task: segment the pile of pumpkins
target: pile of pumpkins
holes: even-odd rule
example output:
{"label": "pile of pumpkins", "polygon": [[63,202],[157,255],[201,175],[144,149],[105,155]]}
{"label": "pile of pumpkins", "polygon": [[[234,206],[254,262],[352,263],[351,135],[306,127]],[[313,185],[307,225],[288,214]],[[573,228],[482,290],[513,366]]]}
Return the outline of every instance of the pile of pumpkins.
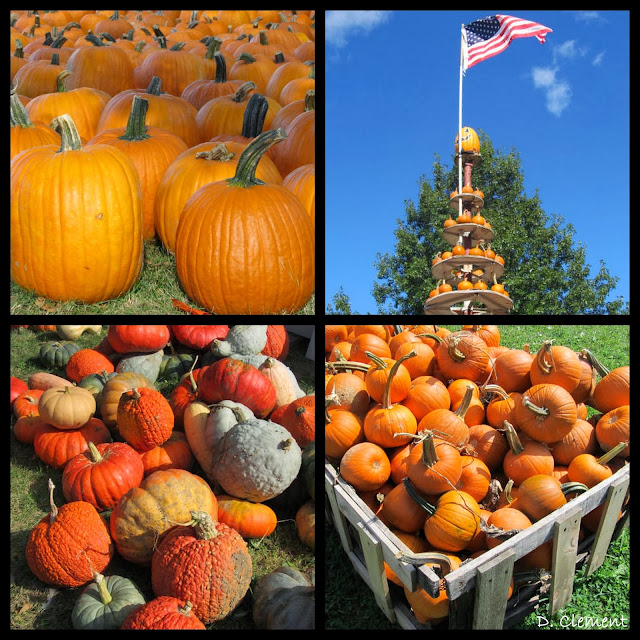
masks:
{"label": "pile of pumpkins", "polygon": [[[53,483],[49,480],[50,512],[31,530],[25,556],[30,570],[44,583],[65,589],[87,585],[73,608],[72,623],[76,629],[117,628],[146,629],[201,628],[227,617],[246,596],[254,573],[246,539],[268,537],[277,527],[276,513],[266,502],[280,495],[298,479],[308,496],[295,515],[299,539],[313,551],[315,538],[314,477],[314,396],[305,394],[287,364],[288,334],[282,325],[110,325],[103,340],[101,326],[42,326],[35,329],[54,330],[62,340],[43,343],[39,358],[48,369],[60,369],[63,376],[38,371],[27,382],[11,377],[11,400],[15,438],[35,449],[35,454],[45,465],[62,470],[62,491],[67,503],[55,504]],[[255,624],[263,628],[314,628],[313,582],[295,569],[284,567],[258,581],[253,590]],[[116,551],[124,560],[149,569],[155,598],[149,602],[128,578],[104,574]],[[81,348],[73,341],[84,332],[96,334],[95,348]],[[155,383],[164,377],[176,379],[168,398],[155,388]],[[168,344],[190,351],[186,353],[164,352]],[[203,475],[189,471],[197,461]]]}
{"label": "pile of pumpkins", "polygon": [[[11,278],[21,286],[51,300],[95,303],[119,297],[132,288],[143,269],[143,241],[156,238],[176,259],[177,276],[189,299],[215,314],[272,314],[297,312],[309,300],[315,285],[315,20],[313,11],[12,11],[11,16]],[[31,182],[47,184],[47,190],[30,188]],[[43,194],[52,190],[60,195],[54,200]]]}
{"label": "pile of pumpkins", "polygon": [[[426,565],[453,572],[464,559],[478,557],[608,477],[627,463],[629,456],[629,365],[607,370],[588,349],[578,353],[549,339],[536,352],[501,345],[498,325],[467,325],[457,331],[433,325],[337,325],[325,327],[325,451],[328,459],[374,513],[414,553],[432,552]],[[436,624],[447,618],[449,602],[444,587],[436,599],[420,588],[413,592],[403,591],[418,621]],[[517,569],[551,569],[551,540],[518,560]],[[603,505],[583,516],[583,529],[595,532],[602,514]],[[405,587],[391,569],[386,565],[387,579]],[[587,407],[595,409],[589,418]]]}

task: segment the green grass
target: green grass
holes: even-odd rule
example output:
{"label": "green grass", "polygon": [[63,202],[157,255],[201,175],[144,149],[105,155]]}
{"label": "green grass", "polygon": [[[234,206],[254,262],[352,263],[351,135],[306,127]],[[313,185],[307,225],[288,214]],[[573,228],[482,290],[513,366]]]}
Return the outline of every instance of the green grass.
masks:
{"label": "green grass", "polygon": [[[85,304],[72,301],[56,302],[40,297],[12,282],[10,292],[11,297],[10,308],[12,315],[75,315],[79,314],[90,315],[112,314],[117,315],[145,315],[184,314],[172,304],[172,298],[195,309],[207,311],[188,298],[182,288],[177,276],[174,256],[165,250],[158,240],[144,242],[144,263],[141,277],[130,291],[113,300],[94,304]],[[314,293],[303,308],[298,311],[295,315],[313,315],[315,311],[315,296]]]}
{"label": "green grass", "polygon": [[[82,588],[62,589],[48,587],[33,575],[27,565],[24,553],[31,528],[50,510],[46,479],[51,478],[56,486],[54,497],[58,507],[65,502],[62,492],[62,472],[48,467],[36,457],[32,446],[20,443],[10,434],[10,625],[14,629],[71,629],[71,611]],[[283,565],[293,566],[306,573],[315,567],[315,555],[298,538],[295,523],[295,512],[301,501],[307,499],[296,481],[296,487],[271,503],[278,516],[278,524],[273,534],[261,540],[249,540],[248,545],[253,564],[252,588],[258,578]],[[45,371],[64,376],[64,371],[43,367],[38,360],[40,344],[56,338],[55,333],[36,333],[29,329],[11,330],[10,351],[10,374],[25,380],[35,371]],[[285,362],[295,374],[302,389],[309,394],[314,392],[315,364],[305,357],[308,340],[290,333],[290,350]],[[125,561],[116,553],[105,574],[126,576],[135,582],[148,600],[154,597],[150,580],[150,569],[135,566]],[[215,629],[253,629],[251,590],[232,614],[224,620],[210,626]],[[83,347],[93,347],[105,336],[106,326],[100,336],[83,335],[77,342]],[[174,379],[157,382],[156,387],[167,397],[178,381]],[[191,472],[206,477],[196,462]],[[15,420],[12,416],[10,429]]]}
{"label": "green grass", "polygon": [[[326,628],[331,629],[392,629],[400,627],[391,623],[377,606],[373,595],[345,556],[338,534],[333,526],[325,525],[325,540],[327,571],[325,600],[326,604]],[[554,344],[567,346],[577,351],[588,347],[608,369],[618,366],[628,365],[630,360],[630,327],[626,325],[559,325],[538,324],[534,325],[499,325],[501,334],[501,344],[513,348],[521,348],[527,343],[531,352],[536,352],[544,340],[554,339]],[[596,572],[587,578],[583,576],[584,570],[577,571],[574,596],[570,604],[561,610],[555,620],[556,625],[562,615],[591,616],[629,616],[629,533],[627,529],[617,541],[610,546],[606,561]],[[533,614],[517,628],[539,628]],[[404,597],[399,587],[390,583],[390,589],[400,597]],[[462,325],[442,325],[453,330],[460,329]],[[546,604],[544,600],[538,614],[544,615]],[[590,415],[595,410],[589,408]]]}

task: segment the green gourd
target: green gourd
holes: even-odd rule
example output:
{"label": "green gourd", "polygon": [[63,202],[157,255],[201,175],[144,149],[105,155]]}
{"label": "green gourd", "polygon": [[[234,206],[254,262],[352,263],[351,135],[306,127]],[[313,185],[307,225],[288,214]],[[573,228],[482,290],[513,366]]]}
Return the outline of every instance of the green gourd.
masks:
{"label": "green gourd", "polygon": [[65,368],[71,356],[82,348],[77,344],[70,341],[53,341],[43,344],[40,349],[39,358],[41,363],[50,368]]}
{"label": "green gourd", "polygon": [[94,576],[94,581],[87,585],[78,599],[72,611],[72,622],[74,629],[90,630],[119,629],[128,615],[141,605],[145,604],[145,598],[132,581],[126,578],[115,575],[105,577],[97,572]]}

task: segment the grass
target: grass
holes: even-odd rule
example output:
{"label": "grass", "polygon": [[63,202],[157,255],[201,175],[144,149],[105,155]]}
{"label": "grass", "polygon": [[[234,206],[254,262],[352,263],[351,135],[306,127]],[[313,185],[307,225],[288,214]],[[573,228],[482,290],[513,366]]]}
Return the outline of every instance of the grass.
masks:
{"label": "grass", "polygon": [[[398,625],[391,623],[377,606],[374,596],[345,556],[338,534],[333,526],[325,524],[325,542],[327,573],[325,588],[326,629],[398,629]],[[559,627],[562,616],[586,617],[591,616],[601,619],[605,616],[629,619],[629,529],[625,531],[610,547],[605,562],[594,574],[586,578],[583,570],[577,571],[573,599],[551,622],[550,627],[540,627],[534,613],[516,627],[523,629]],[[608,369],[630,364],[630,327],[626,325],[500,325],[501,344],[513,348],[521,348],[528,343],[531,352],[536,352],[544,340],[554,338],[554,344],[567,346],[577,351],[588,347]],[[400,599],[404,597],[401,589],[390,583],[390,588]],[[537,613],[544,617],[547,604],[543,601]],[[442,325],[453,330],[460,329],[462,325]],[[589,408],[590,415],[595,411]]]}
{"label": "grass", "polygon": [[[144,242],[144,263],[141,277],[130,291],[113,300],[94,304],[86,304],[73,301],[59,302],[48,300],[11,282],[10,299],[11,315],[76,315],[80,314],[91,315],[113,314],[118,315],[143,315],[184,314],[174,306],[172,299],[198,310],[207,311],[188,298],[182,288],[177,276],[174,256],[165,249],[158,240]],[[315,311],[315,294],[295,315],[313,315]]]}
{"label": "grass", "polygon": [[[20,443],[11,435],[10,444],[10,626],[14,629],[71,629],[71,612],[82,587],[71,589],[61,589],[49,587],[36,578],[28,568],[24,553],[31,528],[49,511],[47,478],[51,478],[55,485],[54,497],[58,507],[64,503],[62,492],[62,472],[48,467],[36,457],[32,446]],[[310,572],[315,566],[315,555],[298,538],[295,523],[295,513],[299,505],[309,497],[301,493],[297,481],[294,487],[271,503],[278,516],[278,524],[274,533],[265,539],[247,541],[253,564],[252,588],[260,577],[283,565],[293,566],[304,572]],[[39,345],[56,337],[54,333],[35,333],[30,329],[11,330],[10,361],[11,375],[27,380],[33,372],[42,371],[63,375],[62,371],[43,367],[38,360]],[[285,362],[295,374],[302,389],[309,394],[314,392],[315,364],[305,357],[308,340],[290,333],[290,350]],[[136,583],[148,600],[154,597],[150,580],[150,569],[135,566],[125,561],[116,553],[105,574],[126,576]],[[224,620],[210,626],[215,629],[253,629],[251,590],[232,614]],[[83,347],[93,347],[104,337],[106,330],[105,326],[99,336],[84,335],[77,342]],[[177,383],[176,378],[159,382],[155,385],[167,397]],[[191,472],[206,477],[196,462]]]}

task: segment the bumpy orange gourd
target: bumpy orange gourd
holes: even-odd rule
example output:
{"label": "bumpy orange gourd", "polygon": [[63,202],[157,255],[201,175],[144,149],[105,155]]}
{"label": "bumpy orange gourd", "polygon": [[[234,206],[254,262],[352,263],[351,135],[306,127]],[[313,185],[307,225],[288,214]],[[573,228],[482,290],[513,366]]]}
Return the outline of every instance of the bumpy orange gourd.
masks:
{"label": "bumpy orange gourd", "polygon": [[50,513],[41,520],[32,530],[26,548],[26,557],[29,568],[39,579],[48,584],[66,588],[79,586],[91,581],[94,571],[101,573],[108,565],[113,555],[114,549],[106,524],[92,505],[82,501],[71,502],[57,508],[53,500],[54,483],[49,479]]}
{"label": "bumpy orange gourd", "polygon": [[234,178],[204,186],[186,203],[178,225],[176,243],[176,260],[178,277],[187,295],[198,304],[216,313],[239,314],[256,314],[294,312],[306,303],[314,289],[315,270],[313,225],[304,207],[297,198],[282,186],[262,183],[254,177],[258,162],[268,148],[286,136],[283,130],[277,129],[260,134],[243,152]]}
{"label": "bumpy orange gourd", "polygon": [[124,439],[138,451],[147,451],[167,441],[173,431],[174,423],[173,412],[168,402],[161,393],[155,390],[143,387],[123,393],[118,404],[117,421],[118,430]]}
{"label": "bumpy orange gourd", "polygon": [[16,156],[11,167],[11,275],[17,284],[52,300],[79,300],[91,303],[115,298],[129,290],[138,278],[142,267],[142,220],[140,183],[135,167],[130,159],[118,149],[102,146],[83,149],[73,121],[67,116],[59,116],[62,144],[60,149],[53,145],[35,147]]}
{"label": "bumpy orange gourd", "polygon": [[153,555],[151,571],[153,593],[185,599],[193,603],[193,611],[205,624],[223,619],[233,611],[248,591],[252,573],[252,563],[246,544],[237,531],[222,523],[214,521],[207,512],[191,511],[191,519],[186,526],[176,526],[165,535]]}
{"label": "bumpy orange gourd", "polygon": [[167,596],[160,596],[134,609],[124,621],[121,629],[127,630],[131,629],[138,630],[166,630],[171,629],[204,630],[205,626],[197,617],[192,610],[193,606],[191,602],[181,600]]}

